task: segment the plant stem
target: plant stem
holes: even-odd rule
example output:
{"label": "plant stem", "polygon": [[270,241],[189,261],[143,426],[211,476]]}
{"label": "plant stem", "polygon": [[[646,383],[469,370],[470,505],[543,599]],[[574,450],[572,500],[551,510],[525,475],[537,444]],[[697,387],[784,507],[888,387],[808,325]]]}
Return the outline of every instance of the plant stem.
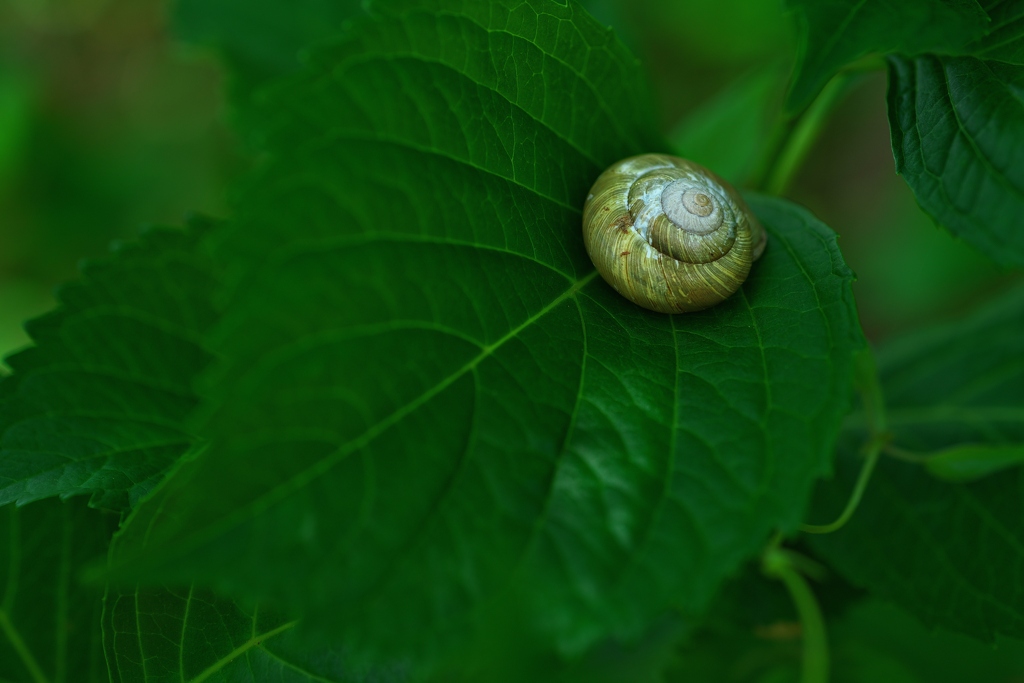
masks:
{"label": "plant stem", "polygon": [[870,348],[866,347],[855,355],[854,362],[854,383],[860,395],[865,416],[865,421],[871,438],[877,438],[888,434],[886,410],[883,392],[874,357]]}
{"label": "plant stem", "polygon": [[880,438],[869,442],[864,461],[855,486],[846,506],[840,516],[834,521],[825,525],[817,525],[805,524],[801,525],[800,530],[807,533],[822,534],[831,533],[838,530],[847,523],[857,509],[877,462],[885,440]]}
{"label": "plant stem", "polygon": [[841,515],[834,522],[824,525],[801,524],[800,530],[809,533],[822,534],[831,533],[843,527],[856,511],[882,451],[891,437],[887,431],[884,398],[873,355],[868,347],[855,356],[855,383],[860,393],[869,436],[863,450],[864,461],[853,491]]}
{"label": "plant stem", "polygon": [[0,628],[28,671],[34,683],[49,683],[47,678],[34,657],[17,630],[10,621],[6,610],[0,610]]}
{"label": "plant stem", "polygon": [[752,183],[754,189],[776,195],[783,194],[802,164],[835,107],[860,79],[866,73],[876,70],[885,63],[875,60],[856,63],[837,73],[826,85],[812,103],[794,114],[782,114],[764,160]]}
{"label": "plant stem", "polygon": [[764,188],[769,194],[780,195],[787,189],[796,172],[802,164],[835,106],[849,90],[853,80],[849,75],[839,74],[830,81],[815,100],[800,114],[798,119],[788,129],[788,136],[780,147],[767,175]]}
{"label": "plant stem", "polygon": [[770,544],[763,557],[763,566],[765,574],[783,581],[797,609],[801,625],[803,645],[801,683],[827,683],[829,678],[829,654],[824,620],[816,599],[808,583],[795,568],[793,554]]}

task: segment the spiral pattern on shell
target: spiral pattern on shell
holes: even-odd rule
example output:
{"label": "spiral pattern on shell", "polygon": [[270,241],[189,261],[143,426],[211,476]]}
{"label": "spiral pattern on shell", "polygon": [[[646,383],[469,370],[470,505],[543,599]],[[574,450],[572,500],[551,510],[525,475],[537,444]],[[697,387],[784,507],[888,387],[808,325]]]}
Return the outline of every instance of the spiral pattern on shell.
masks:
{"label": "spiral pattern on shell", "polygon": [[666,313],[698,311],[724,301],[742,285],[754,261],[761,256],[766,240],[765,232],[737,192],[714,173],[688,160],[666,155],[648,154],[622,159],[602,173],[593,186],[584,206],[583,231],[586,248],[602,277],[622,295],[644,308]]}

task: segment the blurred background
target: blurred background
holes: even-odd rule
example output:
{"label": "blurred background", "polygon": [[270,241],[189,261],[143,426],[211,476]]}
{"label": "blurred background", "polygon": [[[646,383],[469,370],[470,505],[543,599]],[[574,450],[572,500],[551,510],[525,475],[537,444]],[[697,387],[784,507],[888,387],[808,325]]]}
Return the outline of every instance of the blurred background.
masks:
{"label": "blurred background", "polygon": [[[173,6],[164,0],[0,0],[0,354],[26,344],[21,322],[52,307],[54,286],[74,275],[78,261],[105,253],[111,240],[130,238],[148,223],[178,224],[189,210],[224,216],[228,181],[246,166],[244,154],[228,129],[223,68],[212,51],[176,41],[170,29]],[[1008,275],[931,223],[894,171],[885,112],[885,72],[877,70],[862,77],[841,99],[786,194],[814,211],[841,235],[841,248],[859,277],[856,293],[866,331],[873,342],[966,309],[1007,283]],[[763,112],[778,107],[797,44],[791,19],[780,12],[780,0],[591,0],[585,4],[601,22],[612,25],[648,68],[663,129],[682,152],[740,181],[771,131]],[[722,121],[735,121],[737,130],[722,141]],[[734,159],[718,160],[727,142]]]}
{"label": "blurred background", "polygon": [[241,165],[234,142],[225,124],[222,71],[214,55],[176,42],[168,35],[168,3],[154,0],[0,0],[0,354],[27,344],[21,322],[52,308],[55,285],[74,276],[79,260],[104,254],[112,240],[131,238],[147,223],[178,223],[191,210],[223,215],[227,180]]}

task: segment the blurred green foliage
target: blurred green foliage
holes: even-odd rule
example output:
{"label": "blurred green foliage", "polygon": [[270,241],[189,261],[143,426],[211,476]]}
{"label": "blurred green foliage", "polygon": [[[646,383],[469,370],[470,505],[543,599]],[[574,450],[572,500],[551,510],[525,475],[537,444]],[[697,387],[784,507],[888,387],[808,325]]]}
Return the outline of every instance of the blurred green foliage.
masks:
{"label": "blurred green foliage", "polygon": [[24,345],[28,340],[21,328],[23,321],[51,308],[55,285],[74,276],[80,259],[104,254],[113,239],[133,238],[146,223],[179,223],[189,211],[222,213],[227,179],[239,165],[232,138],[222,120],[222,67],[213,57],[177,43],[169,36],[166,3],[149,0],[13,0],[0,4],[0,354]]}
{"label": "blurred green foliage", "polygon": [[[833,667],[832,683],[962,683],[968,681],[991,683],[1014,683],[1020,680],[1021,662],[1024,657],[1024,645],[1018,641],[1003,640],[993,647],[962,635],[930,630],[902,611],[878,600],[866,600],[855,605],[829,622]],[[800,679],[800,627],[797,621],[780,619],[748,630],[737,629],[735,625],[710,626],[699,633],[677,656],[676,665],[666,674],[665,683],[797,683]]]}

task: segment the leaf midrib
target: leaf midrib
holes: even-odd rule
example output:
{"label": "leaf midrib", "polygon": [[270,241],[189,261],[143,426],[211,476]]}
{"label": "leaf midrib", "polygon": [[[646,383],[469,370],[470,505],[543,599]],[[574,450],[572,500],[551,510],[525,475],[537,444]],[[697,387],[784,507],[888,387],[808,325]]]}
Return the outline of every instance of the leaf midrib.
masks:
{"label": "leaf midrib", "polygon": [[[494,343],[483,348],[478,354],[459,369],[367,429],[360,435],[343,444],[326,456],[250,502],[234,509],[232,513],[188,536],[182,537],[173,544],[175,552],[164,552],[163,557],[180,556],[192,551],[207,542],[238,526],[320,477],[353,452],[365,446],[440,393],[492,355],[499,349],[545,316],[563,302],[569,299],[598,276],[595,270],[579,280],[552,301]],[[150,530],[158,518],[155,514],[149,523]],[[131,564],[130,560],[118,564],[123,567]],[[157,561],[162,556],[158,552]]]}
{"label": "leaf midrib", "polygon": [[295,621],[290,621],[262,634],[258,634],[233,650],[192,679],[189,683],[202,683],[221,670],[232,661],[254,647],[259,645],[264,641],[294,627],[299,622]]}

